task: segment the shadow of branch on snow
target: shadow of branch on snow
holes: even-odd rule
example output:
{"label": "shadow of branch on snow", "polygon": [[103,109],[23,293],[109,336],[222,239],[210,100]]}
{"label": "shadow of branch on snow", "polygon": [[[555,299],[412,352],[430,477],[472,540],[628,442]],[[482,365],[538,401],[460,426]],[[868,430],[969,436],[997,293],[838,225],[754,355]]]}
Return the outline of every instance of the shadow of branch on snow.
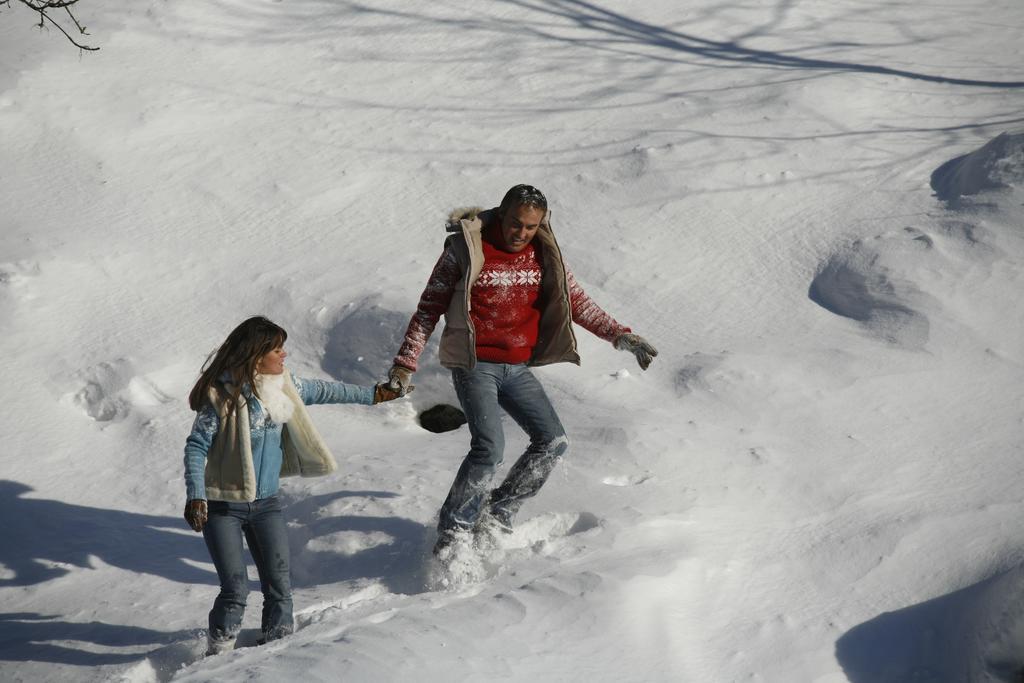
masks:
{"label": "shadow of branch on snow", "polygon": [[997,81],[957,78],[858,62],[802,57],[797,53],[819,51],[840,46],[826,44],[802,47],[786,52],[748,48],[736,41],[714,40],[652,23],[642,21],[604,7],[598,3],[578,0],[503,0],[507,4],[568,22],[593,34],[589,37],[569,38],[533,26],[539,33],[554,41],[563,41],[595,49],[617,49],[638,47],[657,48],[662,54],[653,53],[652,58],[675,60],[681,56],[696,57],[714,64],[765,67],[776,69],[848,72],[894,76],[930,82],[970,86],[1018,88],[1024,87],[1024,81]]}
{"label": "shadow of branch on snow", "polygon": [[[584,0],[500,0],[490,5],[499,11],[468,10],[438,5],[416,10],[374,6],[368,2],[311,0],[273,5],[239,5],[228,0],[219,0],[223,16],[231,23],[217,23],[213,17],[207,27],[190,26],[179,31],[195,38],[206,32],[218,40],[258,40],[263,43],[314,38],[377,35],[382,36],[381,52],[360,57],[384,61],[395,58],[384,38],[415,25],[444,36],[475,33],[514,34],[572,48],[576,54],[597,51],[665,63],[695,63],[724,68],[748,67],[790,71],[843,72],[891,76],[926,82],[986,88],[1024,88],[1024,81],[1004,81],[956,77],[857,61],[806,56],[853,48],[871,49],[923,44],[929,40],[917,36],[913,26],[899,26],[897,32],[905,36],[901,43],[854,44],[847,42],[822,42],[798,45],[786,50],[757,49],[744,44],[752,38],[777,34],[792,8],[789,1],[776,2],[763,26],[752,28],[729,39],[715,39],[676,28],[712,18],[725,22],[738,6],[728,2],[680,10],[680,19],[667,18],[666,24],[645,21],[596,2]],[[843,15],[804,20],[801,30],[815,34],[845,18],[862,22],[872,10],[886,12],[875,20],[887,27],[894,21],[890,8],[859,7]],[[427,41],[420,57],[425,62],[456,62],[467,58],[463,53],[439,50]],[[162,25],[163,34],[175,29]]]}
{"label": "shadow of branch on snow", "polygon": [[[395,125],[410,126],[422,145],[333,136],[323,142],[342,154],[362,152],[421,162],[425,151],[435,162],[457,164],[460,169],[493,168],[496,157],[510,172],[538,167],[573,169],[596,160],[624,167],[642,166],[643,149],[664,139],[676,154],[664,156],[665,171],[715,177],[715,169],[733,165],[734,139],[758,145],[738,160],[746,164],[752,154],[786,153],[792,140],[883,137],[904,141],[915,131],[942,136],[930,149],[917,144],[911,157],[857,164],[858,172],[869,173],[915,162],[939,149],[958,146],[965,134],[1024,122],[1012,106],[979,121],[953,123],[886,113],[878,126],[850,130],[830,112],[828,100],[807,103],[802,133],[766,134],[762,127],[716,128],[708,123],[722,108],[749,113],[751,123],[762,124],[761,109],[772,112],[801,102],[801,84],[842,74],[859,74],[991,89],[978,95],[1000,97],[1006,89],[1024,87],[1024,81],[966,78],[909,67],[897,68],[871,60],[930,61],[950,49],[942,45],[975,18],[969,8],[942,8],[947,33],[921,32],[920,16],[881,4],[833,7],[814,13],[798,11],[790,0],[780,0],[757,10],[726,0],[704,5],[685,5],[654,20],[644,18],[644,7],[622,12],[610,3],[579,0],[503,0],[469,9],[442,3],[399,6],[367,0],[297,0],[293,2],[245,4],[232,0],[214,0],[214,9],[201,25],[171,12],[161,16],[161,35],[244,45],[312,41],[319,62],[341,69],[338,78],[315,78],[287,83],[235,81],[189,85],[213,96],[263,104],[292,113],[296,108],[377,118],[376,114],[406,113]],[[667,102],[679,103],[672,118],[652,129],[609,128],[587,138],[560,133],[573,128],[581,111],[635,109]],[[470,142],[459,136],[426,134],[436,126],[448,127],[454,119],[491,129],[517,129],[525,122],[551,134],[542,149],[522,149],[502,135],[483,134]],[[423,87],[451,68],[474,76],[441,89]],[[358,83],[344,75],[347,63],[378,64],[380,69],[358,68]],[[411,80],[410,97],[392,87],[397,72]],[[506,83],[533,96],[501,97]],[[779,103],[770,85],[795,87]],[[727,193],[766,186],[753,182],[723,188]],[[846,183],[849,169],[835,173]]]}

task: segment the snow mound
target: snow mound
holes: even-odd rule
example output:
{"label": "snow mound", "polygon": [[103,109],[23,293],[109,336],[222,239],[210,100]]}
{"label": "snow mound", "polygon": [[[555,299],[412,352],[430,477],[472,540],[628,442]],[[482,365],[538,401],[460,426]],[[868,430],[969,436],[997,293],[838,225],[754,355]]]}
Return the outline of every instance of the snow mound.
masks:
{"label": "snow mound", "polygon": [[[811,300],[832,313],[858,322],[871,334],[887,342],[907,348],[920,349],[928,342],[930,325],[927,316],[911,306],[910,301],[917,291],[910,283],[895,277],[889,268],[884,265],[881,245],[858,240],[849,247],[834,254],[824,262],[810,285],[809,296]],[[920,242],[923,248],[931,248],[927,242]]]}
{"label": "snow mound", "polygon": [[940,200],[953,202],[962,196],[974,195],[987,190],[1019,186],[1024,180],[1024,132],[1014,133],[1004,132],[975,151],[948,161],[931,174],[931,186]]}
{"label": "snow mound", "polygon": [[849,631],[837,641],[836,656],[851,683],[866,683],[878,681],[989,681],[1019,681],[1020,647],[1024,640],[1024,589],[1022,583],[1024,569],[1018,567],[968,587],[897,611],[885,613]]}
{"label": "snow mound", "polygon": [[401,342],[401,337],[409,318],[408,314],[388,310],[374,304],[365,302],[343,318],[329,330],[322,365],[323,369],[332,376],[346,382],[370,384],[381,380],[391,364],[391,355]]}

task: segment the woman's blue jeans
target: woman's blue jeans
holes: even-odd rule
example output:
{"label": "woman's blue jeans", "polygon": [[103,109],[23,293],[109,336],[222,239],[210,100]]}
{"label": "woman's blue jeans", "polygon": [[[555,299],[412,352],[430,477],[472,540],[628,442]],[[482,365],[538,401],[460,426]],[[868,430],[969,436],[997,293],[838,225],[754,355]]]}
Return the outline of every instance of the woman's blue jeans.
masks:
{"label": "woman's blue jeans", "polygon": [[244,535],[258,572],[263,597],[262,630],[267,641],[278,638],[293,632],[292,597],[290,579],[289,550],[281,504],[276,496],[249,502],[208,501],[208,520],[203,529],[203,535],[217,571],[221,590],[209,615],[209,633],[213,640],[233,639],[240,630],[249,588],[242,539]]}
{"label": "woman's blue jeans", "polygon": [[[472,370],[457,368],[452,370],[453,384],[471,433],[471,445],[440,512],[439,532],[472,529],[485,509],[502,523],[508,525],[525,500],[538,492],[568,447],[568,441],[561,423],[541,384],[526,365],[478,362]],[[510,470],[502,484],[492,491],[488,490],[496,470],[503,460],[504,438],[501,416],[503,408],[530,437],[529,446]]]}

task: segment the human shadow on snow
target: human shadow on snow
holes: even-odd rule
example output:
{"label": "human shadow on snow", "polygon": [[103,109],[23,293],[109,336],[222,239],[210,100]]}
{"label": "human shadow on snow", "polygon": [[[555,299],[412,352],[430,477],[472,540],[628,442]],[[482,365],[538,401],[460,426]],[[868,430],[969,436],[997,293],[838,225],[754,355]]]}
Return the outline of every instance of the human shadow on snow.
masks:
{"label": "human shadow on snow", "polygon": [[[73,567],[91,568],[90,558],[139,574],[149,574],[182,583],[218,584],[214,571],[191,564],[211,564],[202,537],[186,528],[183,519],[74,505],[55,500],[25,498],[32,488],[14,481],[0,479],[0,518],[5,520],[4,544],[0,545],[0,562],[8,571],[0,579],[0,587],[36,585],[69,574]],[[398,494],[378,491],[340,491],[293,499],[285,492],[285,515],[290,524],[289,541],[301,586],[360,578],[380,578],[385,584],[399,586],[408,581],[409,554],[418,552],[428,532],[427,526],[401,517],[339,516],[319,514],[321,510],[336,500],[349,497],[388,498]],[[391,540],[347,555],[331,550],[306,550],[308,541],[346,531],[381,536]]]}
{"label": "human shadow on snow", "polygon": [[[188,631],[167,632],[132,626],[114,625],[96,621],[79,623],[61,620],[58,616],[33,613],[0,613],[0,661],[23,662],[44,662],[80,666],[94,666],[124,664],[138,661],[145,656],[137,651],[142,646],[160,646],[187,638],[192,634]],[[88,650],[70,644],[90,644]],[[108,649],[108,651],[95,651],[97,646]],[[126,652],[123,648],[133,648]]]}
{"label": "human shadow on snow", "polygon": [[76,505],[54,500],[24,497],[33,489],[16,481],[0,480],[0,516],[4,521],[4,541],[0,546],[0,561],[7,571],[0,578],[0,586],[28,586],[42,583],[68,574],[72,567],[91,568],[90,558],[136,573],[149,574],[184,583],[209,583],[216,580],[210,572],[188,563],[209,561],[205,546],[190,534],[183,519]]}
{"label": "human shadow on snow", "polygon": [[[285,507],[287,517],[294,522],[289,527],[289,541],[291,548],[293,585],[297,588],[360,579],[378,580],[392,593],[416,593],[422,590],[419,559],[423,554],[430,527],[406,518],[391,516],[336,515],[320,513],[335,501],[344,497],[360,496],[368,498],[395,498],[398,494],[372,491],[356,492],[343,491],[289,499]],[[345,536],[355,540],[354,550],[347,553],[332,546],[329,541],[331,537]],[[318,548],[315,540],[324,544]]]}
{"label": "human shadow on snow", "polygon": [[[184,521],[176,517],[164,517],[75,505],[54,500],[25,498],[32,488],[14,481],[0,479],[0,515],[5,521],[4,543],[0,547],[0,562],[6,569],[0,588],[37,585],[70,573],[74,567],[90,568],[90,558],[139,574],[149,574],[178,582],[210,585],[210,601],[216,593],[217,580],[214,571],[189,564],[210,562],[202,537],[184,529]],[[419,559],[429,531],[426,526],[404,518],[320,514],[335,500],[352,497],[389,498],[397,494],[379,491],[342,491],[286,500],[285,515],[290,524],[289,535],[296,588],[363,578],[380,580],[392,592],[416,593],[423,583],[418,579]],[[97,666],[135,662],[145,657],[145,645],[161,646],[187,638],[191,632],[170,632],[99,622],[71,622],[63,615],[47,615],[36,613],[0,613],[0,661],[34,661],[83,666]],[[377,544],[346,554],[330,549],[307,549],[308,541],[348,531],[374,539]],[[255,571],[250,571],[250,588],[259,591]],[[89,643],[84,650],[68,643]]]}

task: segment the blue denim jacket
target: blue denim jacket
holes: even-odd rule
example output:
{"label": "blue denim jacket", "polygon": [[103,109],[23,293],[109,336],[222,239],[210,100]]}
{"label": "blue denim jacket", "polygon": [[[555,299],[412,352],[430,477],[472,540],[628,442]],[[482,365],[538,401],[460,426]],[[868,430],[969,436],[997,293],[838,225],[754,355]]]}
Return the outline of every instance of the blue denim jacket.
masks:
{"label": "blue denim jacket", "polygon": [[[283,453],[281,443],[283,425],[271,420],[258,400],[248,387],[243,387],[243,394],[247,402],[249,414],[251,447],[257,482],[257,499],[274,496],[278,492]],[[219,419],[215,408],[207,402],[198,412],[184,449],[185,476],[187,499],[205,499],[205,467],[207,453],[219,429]],[[354,403],[368,405],[373,404],[374,388],[338,382],[301,378],[293,376],[292,380],[305,405],[337,403]]]}

